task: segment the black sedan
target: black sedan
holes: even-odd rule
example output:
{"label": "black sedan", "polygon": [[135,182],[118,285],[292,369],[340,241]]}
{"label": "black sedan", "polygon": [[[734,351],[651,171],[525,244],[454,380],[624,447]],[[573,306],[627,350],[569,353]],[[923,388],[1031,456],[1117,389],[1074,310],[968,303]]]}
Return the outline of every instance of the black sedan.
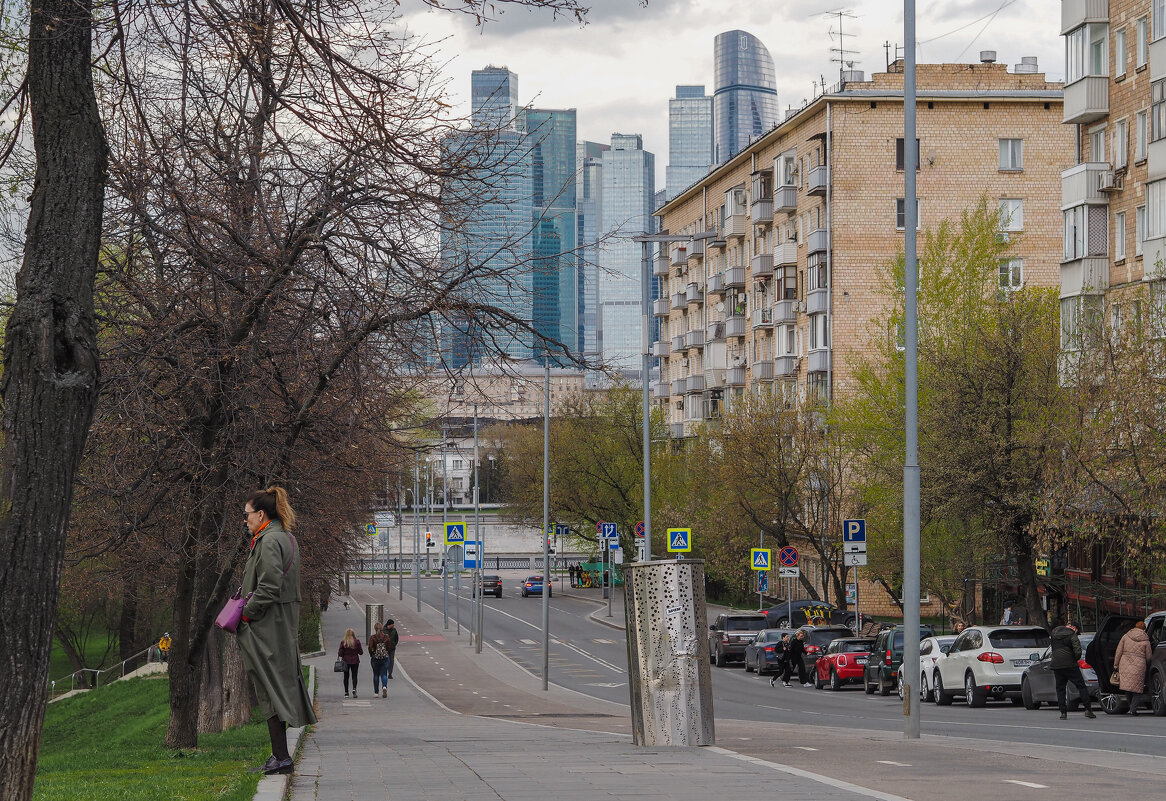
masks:
{"label": "black sedan", "polygon": [[[1056,704],[1055,676],[1051,667],[1051,649],[1046,649],[1039,653],[1039,659],[1029,666],[1022,675],[1021,696],[1025,708],[1031,710],[1039,709],[1042,703]],[[1079,663],[1086,685],[1092,699],[1098,698],[1100,692],[1097,672],[1082,658]],[[1071,683],[1067,685],[1066,701],[1070,709],[1075,710],[1080,706],[1081,702],[1076,686]],[[1079,637],[1084,650],[1094,638],[1093,633],[1081,633]]]}
{"label": "black sedan", "polygon": [[853,629],[856,615],[851,611],[840,609],[828,602],[810,599],[802,599],[778,603],[765,610],[769,626],[778,628],[797,627],[808,625],[844,625]]}
{"label": "black sedan", "polygon": [[754,640],[745,647],[745,669],[747,673],[755,671],[759,674],[778,671],[782,663],[783,650],[780,645],[782,634],[793,636],[795,630],[786,628],[766,629],[758,633]]}

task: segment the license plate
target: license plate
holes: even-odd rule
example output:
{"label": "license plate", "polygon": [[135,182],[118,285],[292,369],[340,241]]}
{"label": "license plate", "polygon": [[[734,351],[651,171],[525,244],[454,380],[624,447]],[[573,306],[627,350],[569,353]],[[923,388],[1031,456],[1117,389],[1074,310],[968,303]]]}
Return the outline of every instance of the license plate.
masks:
{"label": "license plate", "polygon": [[856,660],[856,664],[865,664],[867,663],[867,659],[865,658],[857,658]]}
{"label": "license plate", "polygon": [[1026,667],[1031,664],[1031,660],[1027,659],[1013,659],[1011,664],[1015,667]]}

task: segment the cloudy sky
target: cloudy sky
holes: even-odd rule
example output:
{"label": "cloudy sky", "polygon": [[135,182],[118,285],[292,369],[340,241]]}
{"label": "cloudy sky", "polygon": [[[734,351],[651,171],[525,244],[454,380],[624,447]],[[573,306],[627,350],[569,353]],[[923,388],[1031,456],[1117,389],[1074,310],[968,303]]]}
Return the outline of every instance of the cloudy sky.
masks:
{"label": "cloudy sky", "polygon": [[[644,134],[645,147],[656,154],[660,181],[667,161],[667,102],[677,84],[704,84],[711,95],[714,36],[737,27],[755,35],[767,46],[776,63],[779,107],[799,106],[814,94],[814,81],[836,82],[838,69],[830,49],[840,47],[838,16],[825,13],[845,8],[854,16],[842,20],[846,49],[853,51],[854,67],[869,73],[886,69],[884,42],[903,43],[902,3],[897,0],[653,0],[592,0],[588,24],[582,27],[570,19],[553,19],[550,13],[512,7],[481,28],[460,15],[425,10],[418,0],[402,0],[403,20],[412,32],[437,45],[454,101],[468,113],[470,71],[490,64],[507,66],[519,76],[520,101],[544,107],[578,109],[578,137],[607,143],[612,132]],[[996,49],[999,60],[1012,66],[1023,56],[1036,56],[1049,79],[1063,79],[1063,43],[1059,36],[1060,4],[1059,0],[917,0],[918,61],[922,62],[975,62],[981,50]]]}

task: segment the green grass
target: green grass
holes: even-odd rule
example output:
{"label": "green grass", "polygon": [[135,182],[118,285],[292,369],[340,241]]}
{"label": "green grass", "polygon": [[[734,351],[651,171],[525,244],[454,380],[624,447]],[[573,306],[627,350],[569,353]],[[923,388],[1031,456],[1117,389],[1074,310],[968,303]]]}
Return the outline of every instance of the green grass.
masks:
{"label": "green grass", "polygon": [[175,751],[163,745],[168,719],[168,681],[164,678],[142,678],[123,681],[49,705],[46,715],[33,798],[37,801],[173,801],[215,799],[229,801],[251,801],[261,774],[246,773],[248,768],[261,764],[270,752],[266,726],[260,722],[219,734],[200,734],[198,750]]}

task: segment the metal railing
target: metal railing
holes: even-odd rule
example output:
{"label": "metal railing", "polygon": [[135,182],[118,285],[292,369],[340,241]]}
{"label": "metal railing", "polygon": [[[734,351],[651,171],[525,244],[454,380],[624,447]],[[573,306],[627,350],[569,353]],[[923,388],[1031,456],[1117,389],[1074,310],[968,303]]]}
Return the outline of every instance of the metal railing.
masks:
{"label": "metal railing", "polygon": [[[161,661],[156,644],[152,644],[145,649],[124,659],[108,668],[82,668],[69,675],[69,690],[62,690],[62,694],[78,689],[78,678],[84,678],[85,674],[92,674],[92,686],[82,689],[97,689],[101,684],[101,678],[103,674],[120,671],[114,681],[125,677],[127,665],[142,657],[146,657],[143,665],[157,661]],[[49,680],[50,700],[56,697],[56,680]],[[59,681],[63,686],[64,679]]]}

